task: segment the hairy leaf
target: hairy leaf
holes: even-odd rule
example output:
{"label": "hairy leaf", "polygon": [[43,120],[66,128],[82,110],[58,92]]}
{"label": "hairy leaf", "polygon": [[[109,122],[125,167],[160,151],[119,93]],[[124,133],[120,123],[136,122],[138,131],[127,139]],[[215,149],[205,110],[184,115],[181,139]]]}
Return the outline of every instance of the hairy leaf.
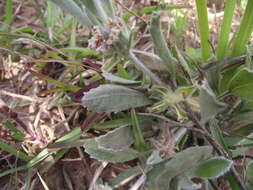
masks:
{"label": "hairy leaf", "polygon": [[214,157],[202,163],[193,170],[193,176],[196,177],[205,178],[210,179],[217,178],[224,175],[224,174],[228,172],[231,167],[233,163],[234,162],[223,157]]}
{"label": "hairy leaf", "polygon": [[208,85],[206,81],[205,80],[203,84],[200,88],[200,105],[201,117],[201,121],[204,123],[213,118],[220,112],[224,110],[225,106],[225,104],[221,102],[218,101],[215,95]]}
{"label": "hairy leaf", "polygon": [[52,1],[64,10],[68,12],[73,16],[77,18],[78,21],[82,24],[86,26],[91,26],[93,25],[85,11],[76,3],[72,0],[50,0]]}
{"label": "hairy leaf", "polygon": [[167,68],[167,69],[171,76],[172,80],[175,80],[176,63],[177,61],[173,56],[168,47],[167,46],[166,41],[162,33],[160,23],[160,14],[156,12],[154,13],[153,13],[151,22],[150,31],[155,47],[156,51],[163,62]]}
{"label": "hairy leaf", "polygon": [[88,93],[86,93],[82,99],[83,106],[84,105],[90,110],[98,112],[117,112],[129,109],[129,108],[133,108],[145,106],[151,104],[152,102],[146,95],[136,90],[131,89],[126,87],[115,85],[105,84],[107,85],[102,85],[95,89],[91,89]]}
{"label": "hairy leaf", "polygon": [[87,153],[93,158],[100,161],[106,161],[114,163],[124,162],[132,160],[137,158],[137,157],[141,155],[136,151],[132,149],[131,148],[120,151],[115,152],[111,151],[107,151],[99,148],[97,141],[95,139],[91,139],[87,141],[86,141],[84,145],[85,151]]}
{"label": "hairy leaf", "polygon": [[192,168],[198,166],[199,162],[204,161],[212,156],[212,147],[208,146],[204,146],[202,147],[192,147],[185,150],[179,153],[175,154],[175,156],[170,160],[166,160],[158,164],[154,165],[152,170],[148,173],[147,178],[148,184],[151,189],[160,190],[167,190],[169,186],[171,181],[174,177],[182,174]]}
{"label": "hairy leaf", "polygon": [[130,127],[126,126],[126,127],[117,128],[110,132],[102,136],[96,138],[96,140],[100,149],[111,151],[120,151],[129,148],[134,141],[132,132]]}

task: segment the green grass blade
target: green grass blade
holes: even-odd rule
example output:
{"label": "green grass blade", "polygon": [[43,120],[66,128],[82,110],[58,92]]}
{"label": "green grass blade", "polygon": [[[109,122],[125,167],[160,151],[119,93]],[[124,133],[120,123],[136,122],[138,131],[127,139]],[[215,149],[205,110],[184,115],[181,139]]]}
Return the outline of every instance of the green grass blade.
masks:
{"label": "green grass blade", "polygon": [[23,152],[22,152],[11,146],[1,141],[0,142],[0,149],[1,149],[13,155],[22,160],[27,162],[31,160],[31,159],[28,155]]}
{"label": "green grass blade", "polygon": [[11,121],[7,120],[2,123],[4,127],[5,127],[11,131],[15,133],[14,134],[12,137],[13,139],[20,140],[20,141],[23,140],[25,136],[21,131],[16,128],[16,127]]}
{"label": "green grass blade", "polygon": [[131,110],[132,126],[133,132],[135,139],[135,144],[136,148],[140,151],[146,151],[147,149],[148,148],[143,136],[140,126],[139,121],[137,117],[136,113],[134,109]]}
{"label": "green grass blade", "polygon": [[7,29],[8,29],[11,24],[13,20],[13,0],[6,0],[5,12],[3,26],[1,28],[2,31],[6,30]]}
{"label": "green grass blade", "polygon": [[200,36],[201,50],[202,54],[202,58],[204,61],[207,60],[211,57],[211,47],[209,43],[210,43],[210,33],[209,29],[208,18],[207,5],[206,0],[195,0],[196,2],[197,7],[198,21]]}
{"label": "green grass blade", "polygon": [[74,91],[80,90],[80,88],[76,86],[60,82],[56,80],[52,79],[52,78],[36,72],[31,70],[29,71],[35,76],[39,78],[55,85],[63,88],[66,90],[72,91],[76,92]]}
{"label": "green grass blade", "polygon": [[235,43],[233,45],[232,53],[232,57],[241,55],[246,52],[246,46],[251,36],[253,29],[253,1],[251,0],[249,0],[247,4],[245,12],[242,20],[237,34],[235,39]]}
{"label": "green grass blade", "polygon": [[56,140],[54,144],[66,142],[70,142],[76,140],[80,138],[82,134],[82,132],[80,128],[75,128],[75,129],[66,135],[62,137],[57,140]]}
{"label": "green grass blade", "polygon": [[231,29],[232,23],[232,19],[234,14],[235,6],[237,1],[235,0],[230,0],[226,2],[226,7],[225,7],[223,20],[220,33],[219,34],[219,38],[218,42],[216,55],[218,60],[222,60],[226,57],[229,44],[229,36]]}
{"label": "green grass blade", "polygon": [[26,178],[25,179],[25,185],[24,190],[29,190],[30,188],[31,182],[33,175],[33,169],[29,168],[31,169],[28,169]]}

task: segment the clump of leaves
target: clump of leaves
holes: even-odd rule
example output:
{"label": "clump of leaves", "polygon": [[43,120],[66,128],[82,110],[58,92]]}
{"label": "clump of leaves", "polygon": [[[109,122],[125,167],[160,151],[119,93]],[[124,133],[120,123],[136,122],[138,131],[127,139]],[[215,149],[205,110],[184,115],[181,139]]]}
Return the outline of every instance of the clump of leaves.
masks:
{"label": "clump of leaves", "polygon": [[[117,187],[125,183],[130,178],[139,177],[133,187],[138,187],[142,185],[155,190],[182,189],[186,188],[200,189],[203,185],[216,187],[216,179],[222,176],[230,183],[231,189],[246,189],[246,184],[251,185],[251,164],[247,166],[248,181],[244,181],[243,173],[236,169],[234,159],[245,151],[245,146],[251,146],[251,138],[245,137],[237,133],[234,117],[243,123],[239,128],[243,133],[250,136],[252,132],[248,126],[253,124],[250,118],[240,117],[242,113],[252,115],[252,94],[250,90],[252,75],[252,67],[251,54],[247,47],[253,28],[252,19],[252,1],[248,1],[242,21],[233,41],[229,41],[230,31],[235,8],[235,0],[227,1],[220,35],[217,50],[213,55],[211,50],[206,1],[196,0],[201,44],[201,56],[196,59],[185,52],[176,48],[176,43],[169,47],[163,34],[163,30],[160,20],[162,8],[153,10],[150,24],[144,24],[149,30],[157,56],[146,52],[139,52],[150,60],[155,59],[160,61],[163,65],[166,80],[146,66],[144,61],[137,56],[134,49],[135,43],[135,34],[115,11],[114,2],[110,0],[75,1],[71,0],[64,1],[58,0],[51,0],[73,16],[82,24],[90,28],[93,35],[88,41],[88,46],[99,52],[103,52],[107,61],[102,67],[102,76],[97,73],[97,78],[93,78],[93,82],[103,79],[104,84],[85,92],[82,99],[82,105],[89,110],[98,113],[112,113],[118,119],[94,125],[94,128],[102,130],[116,128],[101,136],[85,140],[80,140],[81,130],[76,137],[62,142],[56,142],[51,146],[56,149],[63,147],[83,146],[86,152],[92,157],[100,161],[114,162],[125,162],[139,158],[140,169],[135,168],[122,174],[111,182],[111,187]],[[161,128],[170,126],[171,144],[161,138],[163,134],[147,143],[144,131],[153,129],[143,122],[142,116],[148,116],[149,121],[155,122],[155,127]],[[60,152],[49,151],[45,149],[45,153],[31,164],[22,169],[31,168],[46,157]],[[165,149],[175,149],[173,154],[165,154]],[[201,183],[194,183],[193,178],[199,178]],[[230,97],[236,97],[234,101],[228,101]]]}

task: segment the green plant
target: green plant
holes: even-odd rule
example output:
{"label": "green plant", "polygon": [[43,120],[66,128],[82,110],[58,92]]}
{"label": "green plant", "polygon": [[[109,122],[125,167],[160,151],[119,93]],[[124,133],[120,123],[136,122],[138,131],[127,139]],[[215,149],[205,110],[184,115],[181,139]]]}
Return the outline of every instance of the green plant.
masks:
{"label": "green plant", "polygon": [[[216,53],[212,56],[206,1],[196,0],[201,44],[201,59],[195,60],[174,44],[169,47],[164,35],[162,25],[160,21],[161,11],[173,8],[173,5],[166,8],[161,8],[141,10],[139,14],[152,13],[150,24],[144,23],[149,29],[156,54],[134,50],[137,39],[135,30],[130,30],[126,22],[130,17],[129,13],[117,16],[113,0],[98,1],[58,0],[51,1],[72,15],[83,25],[90,28],[92,35],[87,41],[88,49],[76,47],[76,22],[72,23],[73,28],[70,39],[70,48],[64,48],[52,55],[59,59],[58,55],[67,53],[70,60],[78,59],[79,53],[102,57],[106,60],[104,64],[89,81],[89,89],[85,89],[80,103],[92,113],[88,121],[101,121],[101,123],[95,123],[82,130],[78,128],[69,134],[57,140],[31,159],[24,154],[19,154],[2,143],[0,147],[28,162],[25,166],[1,173],[0,176],[26,169],[32,169],[43,164],[43,160],[51,155],[53,159],[40,170],[45,171],[64,155],[69,148],[80,146],[84,147],[86,153],[96,160],[117,163],[138,159],[140,168],[135,167],[111,181],[109,185],[113,188],[117,188],[135,177],[140,176],[134,185],[135,188],[144,185],[149,189],[160,190],[191,188],[199,189],[203,185],[216,187],[216,178],[223,177],[230,183],[231,189],[246,189],[246,185],[250,187],[252,179],[251,163],[247,164],[246,172],[248,180],[244,182],[243,175],[235,166],[235,159],[240,159],[247,146],[252,146],[252,130],[248,128],[253,124],[252,118],[252,93],[249,89],[252,85],[252,66],[250,48],[246,48],[252,32],[252,1],[248,1],[243,19],[233,41],[229,40],[233,14],[235,10],[235,0],[227,1]],[[80,85],[66,84],[31,70],[32,74],[57,86],[56,91],[75,92],[83,89]],[[161,64],[166,78],[164,79],[146,65],[141,56],[145,57],[148,61],[156,60],[155,64]],[[152,126],[145,124],[145,120],[152,124],[160,129],[160,135],[147,142],[144,134],[145,130],[152,131]],[[83,140],[80,136],[91,128],[104,131],[104,135]],[[105,114],[112,114],[115,118],[108,121],[103,121]],[[48,3],[48,15],[52,14],[51,9],[52,4]],[[55,22],[48,20],[48,27],[52,28]],[[193,178],[202,179],[200,184],[194,183]],[[163,127],[170,127],[169,131]],[[192,146],[195,142],[199,146]],[[204,61],[209,61],[208,65]],[[40,175],[40,180],[44,182]]]}

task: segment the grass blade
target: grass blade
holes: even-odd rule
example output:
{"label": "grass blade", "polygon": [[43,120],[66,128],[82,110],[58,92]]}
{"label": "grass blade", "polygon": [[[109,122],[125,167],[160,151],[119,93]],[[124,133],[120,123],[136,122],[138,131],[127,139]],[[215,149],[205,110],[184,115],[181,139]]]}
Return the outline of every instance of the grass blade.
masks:
{"label": "grass blade", "polygon": [[218,60],[222,60],[226,57],[227,51],[229,44],[229,36],[231,29],[232,23],[232,19],[234,14],[235,6],[237,1],[235,0],[230,0],[226,2],[226,5],[224,13],[223,21],[220,33],[218,42],[216,55]]}
{"label": "grass blade", "polygon": [[1,27],[1,31],[3,31],[9,28],[13,20],[13,0],[6,0],[5,13],[4,17],[5,19],[3,23],[3,26]]}
{"label": "grass blade", "polygon": [[135,144],[136,148],[140,151],[146,151],[148,147],[145,141],[140,127],[138,118],[137,117],[136,113],[134,109],[131,110],[132,126],[133,132],[135,139]]}
{"label": "grass blade", "polygon": [[200,36],[201,50],[202,54],[202,58],[204,61],[209,59],[211,56],[211,48],[209,43],[210,39],[210,33],[209,29],[208,18],[207,5],[206,0],[195,0],[196,2],[197,8],[198,20]]}
{"label": "grass blade", "polygon": [[65,90],[74,91],[74,92],[80,90],[80,88],[76,86],[60,82],[51,78],[51,77],[46,76],[31,70],[29,71],[35,76],[43,80],[48,81],[48,82],[60,87],[64,88]]}
{"label": "grass blade", "polygon": [[233,57],[241,55],[246,52],[246,46],[251,36],[253,29],[253,1],[251,0],[251,1],[249,0],[247,4],[245,12],[238,32],[235,39],[235,43],[233,45],[232,54],[231,56]]}
{"label": "grass blade", "polygon": [[20,151],[13,147],[1,141],[0,142],[0,149],[1,149],[11,154],[24,161],[26,161],[26,162],[31,160],[31,159],[28,155],[21,151]]}

